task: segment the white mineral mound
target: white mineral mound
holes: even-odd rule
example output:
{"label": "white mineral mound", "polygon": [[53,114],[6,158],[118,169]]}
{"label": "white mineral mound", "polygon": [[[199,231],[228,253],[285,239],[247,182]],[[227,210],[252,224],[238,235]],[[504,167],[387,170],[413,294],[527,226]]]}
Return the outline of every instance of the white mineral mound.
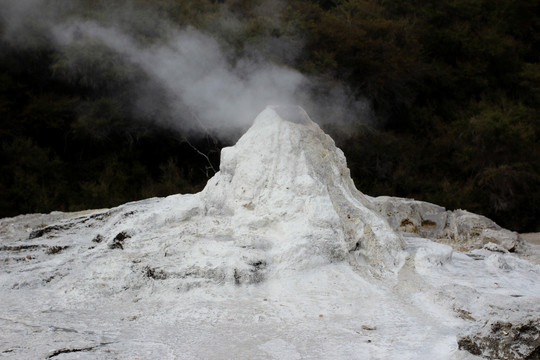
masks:
{"label": "white mineral mound", "polygon": [[355,188],[342,151],[336,147],[334,141],[319,128],[299,106],[284,107],[268,107],[256,118],[252,127],[234,146],[222,150],[220,172],[210,180],[202,195],[207,215],[225,220],[234,235],[234,241],[249,241],[254,238],[265,241],[269,245],[268,262],[277,266],[276,270],[304,268],[347,259],[353,262],[367,263],[378,270],[396,270],[402,262],[402,240],[374,208],[366,197]]}
{"label": "white mineral mound", "polygon": [[134,202],[107,210],[72,213],[35,214],[0,220],[0,357],[16,359],[68,358],[107,359],[303,359],[473,359],[477,355],[507,359],[539,358],[540,346],[540,266],[524,259],[521,253],[538,254],[538,248],[522,243],[516,234],[502,229],[488,219],[464,211],[450,212],[435,205],[406,199],[366,197],[354,187],[343,154],[300,107],[268,107],[258,116],[250,130],[232,147],[223,149],[220,170],[201,193]]}

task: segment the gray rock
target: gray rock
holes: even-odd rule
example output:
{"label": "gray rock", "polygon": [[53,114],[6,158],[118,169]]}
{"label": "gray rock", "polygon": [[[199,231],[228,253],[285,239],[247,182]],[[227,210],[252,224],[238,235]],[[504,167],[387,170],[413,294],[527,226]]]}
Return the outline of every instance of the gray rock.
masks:
{"label": "gray rock", "polygon": [[372,199],[374,206],[386,218],[393,229],[403,234],[413,234],[452,246],[456,250],[469,250],[482,248],[486,243],[494,243],[511,252],[516,250],[523,243],[518,233],[510,231],[501,227],[486,217],[463,210],[448,211],[443,207],[426,202],[409,199],[382,196]]}
{"label": "gray rock", "polygon": [[458,341],[459,348],[467,351],[475,355],[493,359],[515,360],[519,359],[536,360],[540,360],[540,317],[538,319],[515,323],[500,321],[491,321],[485,324],[478,332],[461,337]]}

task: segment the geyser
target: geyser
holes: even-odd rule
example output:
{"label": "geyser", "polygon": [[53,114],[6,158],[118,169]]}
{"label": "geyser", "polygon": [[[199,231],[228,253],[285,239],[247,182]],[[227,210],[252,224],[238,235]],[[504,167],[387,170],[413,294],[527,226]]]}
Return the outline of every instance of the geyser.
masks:
{"label": "geyser", "polygon": [[[302,108],[291,106],[283,107],[269,106],[257,116],[252,126],[239,140],[236,145],[222,150],[220,170],[208,183],[203,192],[192,195],[178,195],[128,204],[100,213],[67,220],[32,233],[33,242],[46,241],[48,245],[73,248],[81,245],[78,273],[86,280],[81,284],[63,280],[57,285],[63,288],[86,292],[95,297],[102,289],[97,285],[118,271],[127,287],[141,287],[149,273],[176,284],[181,289],[219,283],[236,284],[258,282],[294,271],[310,269],[336,262],[346,262],[379,275],[392,275],[403,264],[402,239],[376,210],[369,199],[356,189],[351,179],[343,152],[336,147],[334,141],[313,122]],[[41,261],[41,256],[36,254],[35,262]],[[81,244],[81,239],[87,242],[89,246]],[[58,265],[61,272],[64,265]]]}
{"label": "geyser", "polygon": [[[222,359],[224,352],[229,358],[316,359],[470,359],[466,351],[494,358],[527,359],[538,353],[540,333],[540,267],[518,257],[522,245],[516,236],[485,218],[462,211],[451,212],[432,204],[397,198],[368,198],[354,187],[342,150],[298,107],[267,107],[236,145],[222,150],[220,169],[201,193],[133,202],[108,210],[73,213],[35,214],[0,220],[0,326],[0,354],[9,358],[52,358],[73,355],[88,358]],[[540,251],[529,246],[528,257],[538,262]]]}

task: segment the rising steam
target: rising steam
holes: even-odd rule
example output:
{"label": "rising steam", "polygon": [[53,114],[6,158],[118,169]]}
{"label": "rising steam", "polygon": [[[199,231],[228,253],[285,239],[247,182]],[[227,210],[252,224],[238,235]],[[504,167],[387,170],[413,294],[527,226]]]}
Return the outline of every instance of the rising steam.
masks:
{"label": "rising steam", "polygon": [[[317,122],[345,123],[361,119],[365,121],[370,118],[370,110],[367,101],[355,98],[344,86],[337,85],[322,95],[317,91],[318,81],[307,77],[294,69],[265,60],[258,56],[231,57],[222,43],[211,36],[193,28],[180,29],[150,11],[130,8],[104,14],[77,13],[76,1],[67,6],[39,0],[0,0],[2,34],[3,40],[27,46],[44,38],[53,43],[74,67],[80,66],[69,50],[73,45],[82,46],[96,41],[116,54],[124,61],[142,71],[149,80],[134,90],[137,107],[135,113],[142,114],[148,109],[163,104],[158,121],[182,131],[195,132],[210,132],[223,135],[246,128],[255,116],[268,104],[298,104],[306,108]],[[290,44],[284,44],[282,49],[273,38],[268,47],[275,50],[277,58],[291,56]],[[155,91],[150,83],[159,84],[160,91]],[[301,45],[294,42],[296,53]]]}

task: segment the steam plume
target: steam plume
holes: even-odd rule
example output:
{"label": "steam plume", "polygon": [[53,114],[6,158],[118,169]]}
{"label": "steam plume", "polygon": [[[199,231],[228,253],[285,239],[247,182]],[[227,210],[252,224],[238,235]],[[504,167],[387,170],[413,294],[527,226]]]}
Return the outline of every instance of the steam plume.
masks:
{"label": "steam plume", "polygon": [[[269,104],[299,104],[305,108],[318,123],[356,121],[360,118],[368,119],[370,115],[368,102],[354,97],[344,86],[338,85],[321,95],[314,91],[320,82],[305,76],[294,69],[252,56],[238,58],[230,57],[223,45],[211,36],[193,28],[179,29],[150,11],[130,8],[110,13],[88,15],[77,11],[76,1],[67,9],[41,0],[0,0],[0,10],[4,15],[1,20],[4,40],[27,45],[38,40],[37,35],[47,37],[69,60],[70,54],[68,49],[75,44],[83,45],[90,40],[98,42],[120,56],[123,60],[137,67],[153,82],[158,84],[166,93],[154,92],[152,86],[142,86],[135,91],[137,106],[142,114],[145,108],[165,102],[166,111],[161,111],[160,122],[183,131],[210,131],[215,134],[225,135],[248,126],[257,113]],[[271,40],[270,49],[279,49],[275,39]],[[72,66],[78,66],[74,58]]]}

